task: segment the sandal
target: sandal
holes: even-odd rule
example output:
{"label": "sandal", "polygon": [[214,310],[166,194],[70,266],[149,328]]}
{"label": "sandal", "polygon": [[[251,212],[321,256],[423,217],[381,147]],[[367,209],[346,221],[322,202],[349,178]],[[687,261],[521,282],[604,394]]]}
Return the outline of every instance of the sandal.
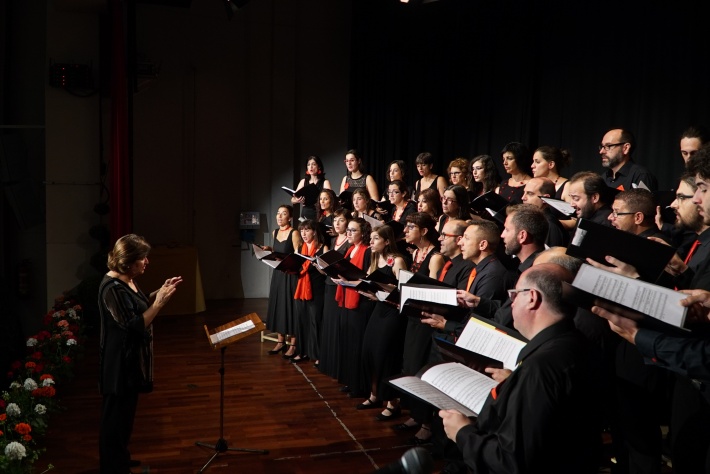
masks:
{"label": "sandal", "polygon": [[283,341],[278,341],[274,349],[268,351],[268,355],[273,355],[277,354],[281,352],[285,352],[287,349],[288,344]]}

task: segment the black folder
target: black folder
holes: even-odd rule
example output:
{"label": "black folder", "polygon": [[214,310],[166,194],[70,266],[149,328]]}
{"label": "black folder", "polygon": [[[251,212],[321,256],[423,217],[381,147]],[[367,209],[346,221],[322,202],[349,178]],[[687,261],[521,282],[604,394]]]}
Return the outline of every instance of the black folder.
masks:
{"label": "black folder", "polygon": [[[493,191],[488,191],[470,202],[469,206],[471,213],[475,214],[482,217],[504,223],[506,214],[506,209],[510,202],[506,199]],[[489,208],[493,213],[492,215],[488,210]]]}
{"label": "black folder", "polygon": [[367,277],[367,273],[354,265],[340,253],[334,250],[332,250],[319,257],[318,263],[325,263],[325,266],[320,265],[322,270],[329,276],[336,279],[342,278],[349,281],[354,281],[364,279]]}
{"label": "black folder", "polygon": [[651,282],[655,282],[661,275],[666,265],[674,255],[675,249],[671,247],[637,235],[599,224],[586,219],[580,219],[571,242],[567,249],[567,254],[584,260],[590,258],[600,263],[608,266],[605,257],[609,255],[619,260],[634,266],[643,280]]}
{"label": "black folder", "polygon": [[314,183],[310,183],[298,190],[295,190],[282,186],[282,188],[289,196],[304,197],[305,199],[305,203],[312,204],[317,202],[321,191]]}

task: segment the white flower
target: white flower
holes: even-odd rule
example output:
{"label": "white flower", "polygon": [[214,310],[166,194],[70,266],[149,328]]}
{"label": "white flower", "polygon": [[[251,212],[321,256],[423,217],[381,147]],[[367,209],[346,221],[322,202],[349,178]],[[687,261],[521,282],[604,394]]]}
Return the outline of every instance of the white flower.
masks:
{"label": "white flower", "polygon": [[71,318],[72,319],[77,319],[77,315],[75,310],[72,308],[71,308],[66,311],[67,316]]}
{"label": "white flower", "polygon": [[9,403],[6,408],[6,413],[11,416],[18,416],[22,413],[19,407],[16,403]]}
{"label": "white flower", "polygon": [[37,339],[33,338],[28,338],[26,342],[27,347],[32,347],[36,346],[38,342]]}
{"label": "white flower", "polygon": [[67,339],[66,344],[68,346],[72,346],[77,344],[77,343],[76,339]]}
{"label": "white flower", "polygon": [[56,382],[52,379],[47,378],[42,381],[42,386],[45,387],[56,384],[54,383]]}
{"label": "white flower", "polygon": [[47,410],[45,406],[41,404],[37,404],[34,409],[35,413],[36,413],[39,415],[43,415],[45,414]]}
{"label": "white flower", "polygon": [[18,382],[14,381],[10,384],[10,389],[17,389],[21,387],[21,386]]}
{"label": "white flower", "polygon": [[6,445],[5,450],[5,454],[9,460],[20,460],[27,456],[26,448],[21,443],[12,441]]}
{"label": "white flower", "polygon": [[27,378],[24,383],[24,386],[25,390],[30,391],[34,390],[38,388],[38,386],[35,380],[31,378]]}
{"label": "white flower", "polygon": [[63,315],[59,312],[54,312],[52,316],[57,319],[61,318]]}

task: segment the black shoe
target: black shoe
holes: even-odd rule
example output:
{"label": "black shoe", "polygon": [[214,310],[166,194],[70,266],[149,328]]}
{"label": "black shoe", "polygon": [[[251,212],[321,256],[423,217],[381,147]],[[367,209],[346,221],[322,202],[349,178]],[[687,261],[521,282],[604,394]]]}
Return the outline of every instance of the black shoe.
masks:
{"label": "black shoe", "polygon": [[288,349],[288,344],[283,342],[278,342],[277,345],[281,343],[281,347],[277,349],[273,349],[268,351],[268,355],[273,355],[277,354],[281,352],[286,352]]}
{"label": "black shoe", "polygon": [[357,405],[356,408],[358,410],[376,409],[382,407],[382,402],[378,400],[373,401],[372,399],[368,398],[366,401]]}
{"label": "black shoe", "polygon": [[[297,356],[296,352],[294,351],[295,352],[291,355],[287,355],[285,352],[282,356],[283,359],[288,360],[292,359]],[[287,350],[286,352],[288,352]]]}
{"label": "black shoe", "polygon": [[375,416],[375,419],[379,421],[387,421],[398,418],[401,414],[401,408],[402,407],[398,406],[393,408],[386,407],[385,410],[389,411],[390,414],[388,415],[381,413]]}
{"label": "black shoe", "polygon": [[294,356],[299,358],[291,358],[290,362],[293,363],[297,364],[299,363],[306,362],[311,359],[306,355],[303,356]]}
{"label": "black shoe", "polygon": [[413,431],[417,430],[417,431],[421,428],[421,424],[409,425],[405,423],[401,423],[393,426],[393,430],[402,432],[403,431]]}

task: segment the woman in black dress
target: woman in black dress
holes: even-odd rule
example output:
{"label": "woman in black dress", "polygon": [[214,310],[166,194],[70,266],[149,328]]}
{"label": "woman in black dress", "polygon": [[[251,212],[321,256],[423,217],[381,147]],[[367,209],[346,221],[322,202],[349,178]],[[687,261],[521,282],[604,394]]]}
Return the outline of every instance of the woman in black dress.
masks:
{"label": "woman in black dress", "polygon": [[[341,317],[342,310],[335,299],[337,286],[330,278],[325,278],[324,310],[323,314],[319,355],[320,355],[318,367],[323,373],[338,380],[340,372],[340,345],[341,321],[345,324],[344,317]],[[346,231],[350,216],[349,212],[345,208],[340,208],[333,213],[333,229],[336,235],[331,239],[331,248],[345,255],[350,245],[347,238]]]}
{"label": "woman in black dress", "polygon": [[469,197],[466,188],[460,185],[453,185],[448,186],[441,199],[443,212],[439,219],[436,231],[441,232],[445,224],[451,219],[456,219],[467,220],[469,217]]}
{"label": "woman in black dress", "polygon": [[[365,331],[362,353],[366,380],[371,384],[369,398],[357,406],[358,410],[382,407],[382,400],[387,401],[386,410],[375,418],[381,421],[393,419],[400,413],[396,399],[398,395],[385,383],[388,378],[401,372],[402,353],[407,320],[399,314],[397,307],[388,303],[377,301]],[[393,230],[390,226],[384,225],[372,231],[370,241],[370,247],[372,254],[372,261],[367,273],[381,272],[397,278],[400,270],[406,268],[406,262],[397,249]]]}
{"label": "woman in black dress", "polygon": [[[277,333],[277,343],[269,353],[273,355],[285,351],[284,357],[290,359],[295,353],[295,337],[287,343],[286,336],[295,334],[294,295],[298,279],[297,275],[287,274],[281,271],[273,271],[271,280],[267,313],[266,328]],[[300,235],[291,225],[291,221],[293,209],[290,205],[282,205],[278,208],[276,217],[278,229],[274,230],[273,239],[273,247],[265,247],[266,249],[286,254],[290,254],[301,247],[301,240]]]}
{"label": "woman in black dress", "polygon": [[[298,345],[295,357],[291,358],[291,363],[299,363],[313,358],[317,363],[319,358],[319,348],[321,324],[324,303],[325,281],[325,275],[318,270],[310,261],[305,261],[298,277],[298,281],[294,296],[296,303],[296,338]],[[303,243],[299,251],[300,254],[310,257],[319,256],[328,251],[328,247],[322,243],[322,237],[318,229],[318,225],[316,221],[309,219],[300,223],[298,227]]]}
{"label": "woman in black dress", "polygon": [[[339,285],[336,291],[336,299],[340,307],[344,308],[343,315],[346,324],[345,334],[341,334],[341,367],[343,371],[341,375],[341,380],[349,389],[351,398],[364,396],[369,390],[369,386],[364,376],[361,357],[364,334],[368,319],[373,307],[373,302],[362,296],[352,288]],[[348,224],[346,233],[351,246],[344,256],[359,269],[367,269],[370,264],[371,253],[369,247],[369,240],[371,233],[371,226],[363,218],[354,218]],[[348,283],[341,280],[333,280],[337,283]]]}
{"label": "woman in black dress", "polygon": [[373,199],[378,200],[378,189],[373,177],[365,172],[363,167],[361,155],[355,149],[347,151],[344,162],[346,166],[347,172],[341,183],[339,194],[341,194],[345,191],[353,192],[357,189],[366,189],[369,195]]}
{"label": "woman in black dress", "polygon": [[[438,251],[439,247],[438,234],[435,228],[435,222],[428,214],[416,213],[408,216],[405,237],[407,242],[414,244],[417,248],[413,256],[413,261],[410,271],[434,278],[445,263],[445,259]],[[404,344],[403,361],[403,374],[410,376],[415,375],[428,362],[434,329],[424,324],[417,318],[408,318]],[[431,436],[430,422],[431,409],[411,400],[411,418],[404,423],[397,425],[394,429],[403,430],[419,428],[413,441],[420,444],[426,442]]]}
{"label": "woman in black dress", "polygon": [[103,397],[99,444],[101,473],[122,474],[130,472],[130,455],[128,447],[132,431],[139,394],[152,391],[153,373],[152,321],[174,293],[182,277],[170,277],[161,288],[146,296],[137,286],[134,279],[144,273],[148,263],[149,244],[140,236],[130,234],[120,238],[108,255],[108,272],[103,278],[99,291],[99,303],[101,320],[99,389]]}
{"label": "woman in black dress", "polygon": [[421,177],[415,184],[415,198],[418,198],[422,191],[426,189],[436,189],[442,196],[447,184],[447,180],[442,176],[434,174],[433,171],[434,160],[431,154],[432,153],[424,152],[418,155],[415,161],[417,170]]}
{"label": "woman in black dress", "polygon": [[495,191],[500,185],[501,180],[493,158],[489,155],[478,155],[471,160],[471,174],[472,178],[470,182],[469,191],[473,193],[475,198],[490,191]]}
{"label": "woman in black dress", "polygon": [[509,179],[503,181],[496,192],[507,199],[511,203],[521,203],[525,185],[532,177],[527,173],[531,168],[532,162],[532,158],[527,147],[521,143],[515,142],[511,142],[504,146],[501,152],[504,170],[510,175]]}
{"label": "woman in black dress", "polygon": [[[319,191],[326,189],[332,189],[329,180],[325,179],[325,174],[324,167],[320,158],[316,156],[310,156],[307,161],[306,172],[306,177],[300,181],[295,191],[297,191],[310,184],[315,185]],[[301,217],[305,219],[318,219],[316,207],[317,203],[317,198],[307,200],[306,197],[299,197],[293,196],[290,201],[294,204],[301,204]]]}
{"label": "woman in black dress", "polygon": [[407,216],[415,212],[416,212],[416,206],[413,201],[410,200],[409,192],[404,182],[400,180],[394,180],[389,183],[387,190],[387,193],[389,197],[389,201],[394,205],[390,219],[399,222],[405,222]]}

